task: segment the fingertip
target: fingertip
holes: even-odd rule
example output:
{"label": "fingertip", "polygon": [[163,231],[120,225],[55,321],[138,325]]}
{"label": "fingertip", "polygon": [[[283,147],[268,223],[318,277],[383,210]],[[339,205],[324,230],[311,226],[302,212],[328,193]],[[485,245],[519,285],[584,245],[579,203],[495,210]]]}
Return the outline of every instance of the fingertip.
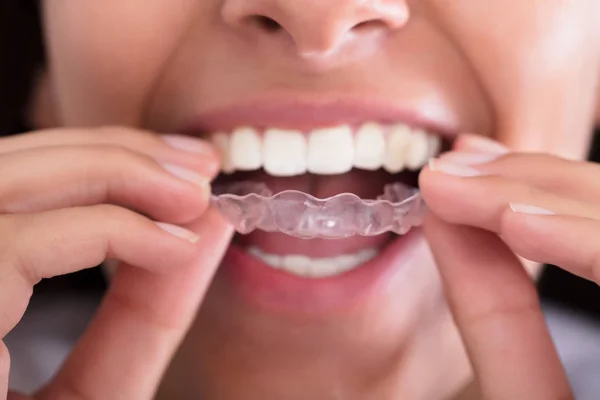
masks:
{"label": "fingertip", "polygon": [[[184,179],[174,179],[169,178],[155,186],[153,195],[149,198],[152,204],[145,207],[144,210],[152,210],[149,214],[154,220],[159,220],[163,222],[179,225],[186,225],[199,218],[206,211],[210,204],[210,199],[212,188],[210,181],[208,179],[197,174],[193,174],[196,180],[192,181]],[[181,171],[180,167],[168,166],[170,174]]]}
{"label": "fingertip", "polygon": [[224,254],[228,247],[233,237],[235,231],[233,226],[224,218],[218,210],[213,207],[209,207],[203,215],[185,227],[199,237],[199,242],[198,247],[202,249],[204,257],[220,259]]}
{"label": "fingertip", "polygon": [[179,165],[168,163],[160,163],[164,170],[171,174],[174,178],[182,180],[193,184],[197,186],[204,191],[208,185],[209,180],[206,176],[196,172],[190,169],[183,167]]}
{"label": "fingertip", "polygon": [[197,219],[186,227],[200,237],[206,235],[221,237],[231,237],[234,232],[234,228],[232,225],[216,208],[209,206],[199,219]]}
{"label": "fingertip", "polygon": [[457,179],[442,173],[438,173],[434,164],[424,168],[419,177],[419,187],[425,203],[431,212],[441,218],[446,219],[456,214],[457,210],[459,211],[464,208],[460,203],[464,202],[461,196],[468,196],[462,191],[457,189],[457,183],[459,184],[458,188],[460,188],[460,182],[457,182]]}
{"label": "fingertip", "polygon": [[435,160],[431,159],[426,166],[425,165],[419,174],[418,179],[418,186],[421,191],[421,193],[425,195],[425,194],[429,193],[430,181],[436,177],[432,176],[435,175],[432,170],[435,166]]}
{"label": "fingertip", "polygon": [[216,157],[218,156],[214,148],[208,141],[195,137],[175,133],[171,134],[163,134],[159,136],[167,145],[176,150],[180,150],[192,154]]}
{"label": "fingertip", "polygon": [[464,133],[456,138],[453,148],[455,150],[466,150],[483,152],[496,154],[499,155],[503,155],[509,153],[510,149],[502,143],[484,135],[472,133]]}

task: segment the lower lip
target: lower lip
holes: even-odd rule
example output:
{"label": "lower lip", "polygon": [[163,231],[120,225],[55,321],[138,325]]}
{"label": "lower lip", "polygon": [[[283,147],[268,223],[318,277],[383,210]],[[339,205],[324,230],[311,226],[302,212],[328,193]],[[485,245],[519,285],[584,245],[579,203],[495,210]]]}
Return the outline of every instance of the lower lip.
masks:
{"label": "lower lip", "polygon": [[362,301],[392,274],[399,270],[409,260],[423,237],[420,229],[414,229],[410,232],[391,241],[376,258],[357,268],[340,275],[321,279],[309,279],[296,276],[270,267],[260,260],[249,254],[241,247],[233,242],[223,261],[223,266],[219,271],[234,288],[235,292],[257,307],[288,313],[309,314],[318,314],[338,312],[355,307],[358,302]]}

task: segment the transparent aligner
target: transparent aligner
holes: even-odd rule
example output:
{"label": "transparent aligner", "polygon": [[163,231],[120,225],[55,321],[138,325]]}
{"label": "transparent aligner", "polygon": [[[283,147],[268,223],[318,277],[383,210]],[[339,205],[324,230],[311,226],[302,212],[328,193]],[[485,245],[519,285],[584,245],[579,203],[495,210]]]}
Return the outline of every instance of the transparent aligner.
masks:
{"label": "transparent aligner", "polygon": [[320,199],[300,191],[289,190],[273,194],[264,183],[242,182],[216,187],[211,202],[234,226],[239,233],[246,234],[258,229],[269,232],[279,232],[299,238],[321,238],[338,239],[357,235],[372,236],[387,232],[392,232],[402,235],[406,233],[413,227],[421,225],[425,212],[425,206],[419,190],[399,183],[392,184],[385,186],[383,194],[376,199],[364,200],[351,193],[345,193],[324,199]]}

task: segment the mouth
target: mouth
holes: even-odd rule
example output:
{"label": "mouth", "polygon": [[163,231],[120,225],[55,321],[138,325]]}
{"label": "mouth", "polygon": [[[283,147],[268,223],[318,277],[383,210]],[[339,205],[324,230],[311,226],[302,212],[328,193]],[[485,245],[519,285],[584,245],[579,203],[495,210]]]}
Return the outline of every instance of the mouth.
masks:
{"label": "mouth", "polygon": [[[230,109],[205,116],[192,132],[205,131],[221,157],[221,173],[214,185],[248,181],[264,183],[275,193],[287,190],[298,190],[319,198],[327,198],[342,193],[352,193],[364,199],[374,199],[382,193],[386,184],[398,182],[417,188],[419,171],[432,158],[448,147],[454,134],[438,121],[428,121],[424,118],[406,118],[408,112],[365,112],[365,107],[295,105],[291,107],[263,107],[250,112],[246,109]],[[357,293],[385,276],[384,271],[394,270],[418,244],[419,230],[414,228],[410,233],[400,236],[390,233],[373,236],[354,236],[342,239],[302,239],[279,233],[256,231],[246,235],[236,235],[224,262],[223,272],[239,284],[239,289],[264,306],[309,311],[340,306],[357,297]]]}

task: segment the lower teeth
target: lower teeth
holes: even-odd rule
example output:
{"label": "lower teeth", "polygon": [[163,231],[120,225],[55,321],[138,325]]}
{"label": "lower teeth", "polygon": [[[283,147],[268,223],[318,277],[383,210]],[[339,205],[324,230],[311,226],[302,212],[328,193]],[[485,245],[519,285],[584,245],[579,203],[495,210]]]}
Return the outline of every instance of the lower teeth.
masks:
{"label": "lower teeth", "polygon": [[283,270],[291,274],[308,278],[322,278],[339,275],[354,269],[371,260],[379,254],[379,249],[367,249],[356,253],[327,258],[312,258],[301,255],[278,255],[266,253],[257,247],[249,247],[248,252],[272,268]]}

